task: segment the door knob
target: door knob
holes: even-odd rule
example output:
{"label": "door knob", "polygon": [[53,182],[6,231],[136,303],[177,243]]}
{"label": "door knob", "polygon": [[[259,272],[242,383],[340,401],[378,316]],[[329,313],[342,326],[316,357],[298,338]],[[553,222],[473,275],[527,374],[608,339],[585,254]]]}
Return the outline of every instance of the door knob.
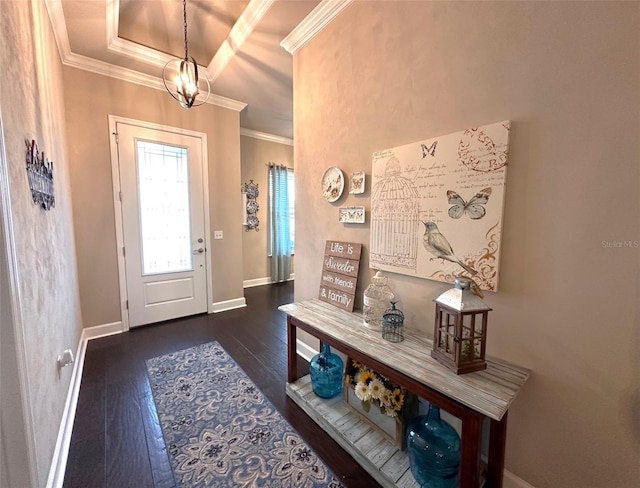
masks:
{"label": "door knob", "polygon": [[201,253],[203,253],[205,251],[203,247],[199,248],[193,251],[194,254]]}

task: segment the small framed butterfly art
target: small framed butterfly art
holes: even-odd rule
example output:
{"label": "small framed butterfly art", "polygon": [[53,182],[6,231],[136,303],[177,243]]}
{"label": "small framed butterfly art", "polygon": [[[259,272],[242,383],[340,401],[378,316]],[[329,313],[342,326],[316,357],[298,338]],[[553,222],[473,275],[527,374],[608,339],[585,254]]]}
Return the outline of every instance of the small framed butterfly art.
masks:
{"label": "small framed butterfly art", "polygon": [[365,172],[355,172],[350,175],[350,185],[349,194],[363,194],[365,190]]}

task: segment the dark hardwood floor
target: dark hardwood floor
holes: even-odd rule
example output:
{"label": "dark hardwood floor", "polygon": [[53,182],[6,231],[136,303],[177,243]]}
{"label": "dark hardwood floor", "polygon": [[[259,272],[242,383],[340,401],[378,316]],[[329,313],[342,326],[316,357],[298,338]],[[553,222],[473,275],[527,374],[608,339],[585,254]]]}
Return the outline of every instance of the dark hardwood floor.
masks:
{"label": "dark hardwood floor", "polygon": [[[210,315],[200,315],[134,329],[126,333],[93,340],[88,344],[64,483],[65,488],[124,487],[176,487],[167,455],[145,367],[146,359],[215,340],[219,342],[289,422],[343,482],[348,488],[374,488],[380,485],[294,403],[285,394],[287,371],[286,336],[286,316],[277,310],[278,305],[293,302],[293,282],[245,289],[247,307]],[[308,373],[308,363],[299,360],[299,367]]]}

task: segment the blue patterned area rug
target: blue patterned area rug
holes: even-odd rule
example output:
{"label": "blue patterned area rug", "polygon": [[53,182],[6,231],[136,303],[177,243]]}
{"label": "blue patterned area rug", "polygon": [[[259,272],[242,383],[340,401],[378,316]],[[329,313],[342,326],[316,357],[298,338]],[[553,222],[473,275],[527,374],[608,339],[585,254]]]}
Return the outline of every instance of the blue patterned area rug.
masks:
{"label": "blue patterned area rug", "polygon": [[317,456],[220,345],[216,341],[151,359],[146,362],[152,390],[165,441],[177,484],[181,487],[262,487],[285,488],[344,487],[337,478]]}

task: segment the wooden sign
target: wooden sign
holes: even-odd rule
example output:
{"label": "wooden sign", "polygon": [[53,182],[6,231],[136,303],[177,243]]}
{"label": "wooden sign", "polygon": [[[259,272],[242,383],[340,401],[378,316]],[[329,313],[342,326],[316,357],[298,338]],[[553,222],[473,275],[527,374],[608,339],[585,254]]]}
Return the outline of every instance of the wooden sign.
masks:
{"label": "wooden sign", "polygon": [[354,307],[355,297],[362,244],[334,241],[327,241],[325,249],[319,294],[319,299],[336,306],[352,313]]}

